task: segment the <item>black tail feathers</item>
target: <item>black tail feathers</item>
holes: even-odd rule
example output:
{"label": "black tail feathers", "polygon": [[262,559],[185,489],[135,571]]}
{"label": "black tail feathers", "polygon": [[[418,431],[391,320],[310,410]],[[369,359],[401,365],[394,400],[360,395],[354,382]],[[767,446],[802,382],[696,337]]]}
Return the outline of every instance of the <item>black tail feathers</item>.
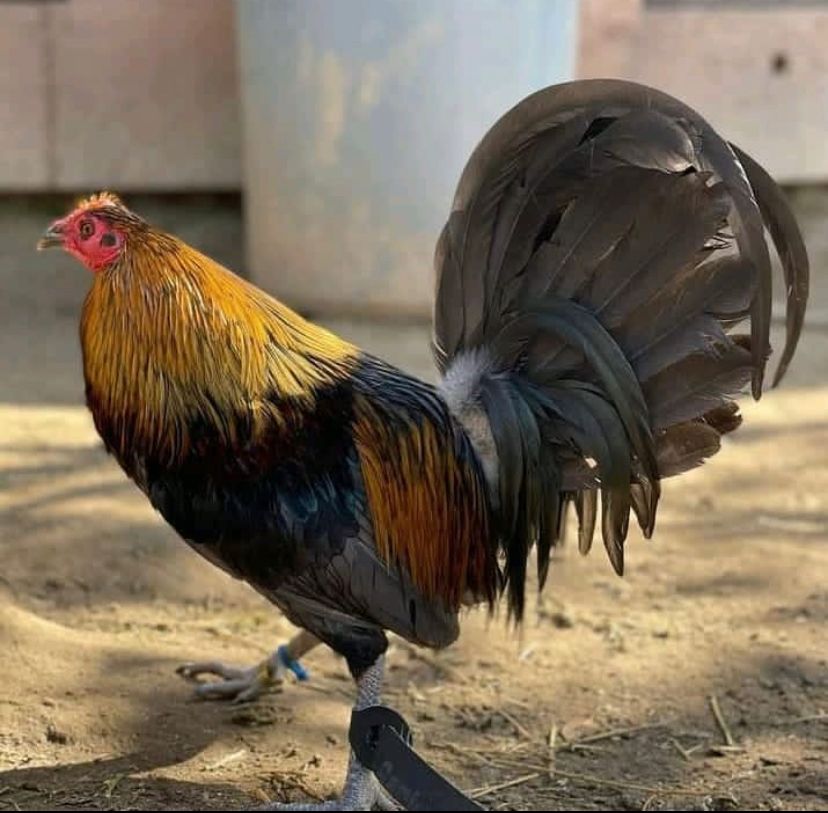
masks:
{"label": "black tail feathers", "polygon": [[[601,491],[601,534],[614,569],[621,574],[631,509],[646,535],[653,533],[660,479],[696,466],[719,449],[720,437],[740,424],[735,398],[749,384],[758,399],[769,349],[771,265],[763,228],[767,227],[783,263],[788,301],[788,336],[774,383],[784,374],[801,332],[808,289],[808,260],[796,223],[777,186],[757,163],[722,140],[698,114],[667,95],[627,82],[595,80],[552,87],[531,96],[503,117],[482,140],[463,173],[449,220],[438,243],[434,344],[438,365],[445,374],[463,358],[472,380],[462,396],[486,413],[497,454],[496,498],[511,612],[522,616],[528,552],[537,545],[539,576],[543,583],[568,502],[576,504],[581,552],[589,551],[598,515],[596,492]],[[749,316],[750,335],[735,332]]]}

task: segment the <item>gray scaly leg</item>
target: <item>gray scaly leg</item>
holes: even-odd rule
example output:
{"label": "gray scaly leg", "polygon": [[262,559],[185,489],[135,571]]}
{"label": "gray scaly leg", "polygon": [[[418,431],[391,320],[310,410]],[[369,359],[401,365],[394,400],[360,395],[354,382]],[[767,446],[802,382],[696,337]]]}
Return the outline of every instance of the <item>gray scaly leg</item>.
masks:
{"label": "gray scaly leg", "polygon": [[[386,810],[400,810],[399,805],[383,790],[373,773],[360,763],[352,752],[342,794],[338,799],[322,803],[312,804],[281,804],[269,805],[261,810],[304,811],[360,811],[377,809]],[[384,666],[384,655],[380,657],[357,681],[357,696],[354,709],[360,710],[380,703]]]}

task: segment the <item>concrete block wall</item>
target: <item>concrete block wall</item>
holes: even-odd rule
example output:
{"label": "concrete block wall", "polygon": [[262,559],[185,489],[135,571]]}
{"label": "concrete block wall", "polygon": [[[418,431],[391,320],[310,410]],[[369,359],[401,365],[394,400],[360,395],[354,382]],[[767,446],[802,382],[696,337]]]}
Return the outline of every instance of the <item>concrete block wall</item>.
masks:
{"label": "concrete block wall", "polygon": [[30,4],[1,4],[0,9],[0,188],[29,190],[42,189],[48,185],[50,172],[48,143],[50,86],[47,77],[46,53],[49,37],[43,8]]}
{"label": "concrete block wall", "polygon": [[0,191],[76,190],[108,185],[122,190],[232,190],[240,188],[240,138],[234,2],[228,0],[145,0],[129,2],[106,0],[67,0],[63,2],[0,3]]}
{"label": "concrete block wall", "polygon": [[[0,2],[0,191],[76,190],[105,185],[138,190],[238,190],[241,186],[241,131],[236,44],[236,2],[229,0],[72,0],[50,2]],[[657,0],[580,0],[578,76],[619,76],[655,84],[693,104],[729,136],[751,150],[781,179],[792,182],[824,182],[828,175],[828,47],[828,2]],[[370,14],[366,0],[347,0],[350,5]]]}
{"label": "concrete block wall", "polygon": [[612,76],[631,79],[656,86],[684,100],[702,113],[721,133],[754,155],[777,179],[792,183],[824,182],[828,177],[828,28],[828,3],[803,3],[778,1],[704,3],[699,0],[660,0],[581,0],[578,76],[583,77]]}

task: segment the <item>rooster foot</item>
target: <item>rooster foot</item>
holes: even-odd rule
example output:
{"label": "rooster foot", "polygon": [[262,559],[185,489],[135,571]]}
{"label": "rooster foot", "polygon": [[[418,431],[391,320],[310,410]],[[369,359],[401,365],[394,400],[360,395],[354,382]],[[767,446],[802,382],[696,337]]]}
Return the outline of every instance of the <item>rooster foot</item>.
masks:
{"label": "rooster foot", "polygon": [[177,668],[177,673],[186,679],[196,681],[203,675],[217,676],[221,680],[199,682],[194,691],[196,698],[206,700],[227,700],[237,703],[253,701],[268,691],[282,684],[288,672],[292,672],[299,681],[307,680],[309,675],[299,661],[300,657],[317,645],[318,639],[305,632],[301,632],[286,645],[281,646],[266,659],[256,666],[245,668],[230,666],[218,661],[190,662]]}
{"label": "rooster foot", "polygon": [[257,809],[261,811],[364,811],[377,810],[394,811],[402,809],[398,803],[382,788],[373,773],[352,756],[342,795],[337,799],[316,803],[303,803],[271,804]]}

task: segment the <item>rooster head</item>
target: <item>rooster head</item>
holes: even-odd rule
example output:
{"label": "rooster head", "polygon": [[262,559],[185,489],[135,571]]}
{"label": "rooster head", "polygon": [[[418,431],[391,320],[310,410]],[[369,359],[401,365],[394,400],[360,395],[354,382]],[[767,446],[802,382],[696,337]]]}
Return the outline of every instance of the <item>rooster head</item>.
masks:
{"label": "rooster head", "polygon": [[37,245],[38,250],[55,247],[60,247],[75,257],[92,272],[99,272],[115,265],[122,255],[128,243],[130,235],[144,223],[138,217],[128,210],[117,196],[108,192],[101,192],[80,201],[68,215],[55,221],[42,236]]}

